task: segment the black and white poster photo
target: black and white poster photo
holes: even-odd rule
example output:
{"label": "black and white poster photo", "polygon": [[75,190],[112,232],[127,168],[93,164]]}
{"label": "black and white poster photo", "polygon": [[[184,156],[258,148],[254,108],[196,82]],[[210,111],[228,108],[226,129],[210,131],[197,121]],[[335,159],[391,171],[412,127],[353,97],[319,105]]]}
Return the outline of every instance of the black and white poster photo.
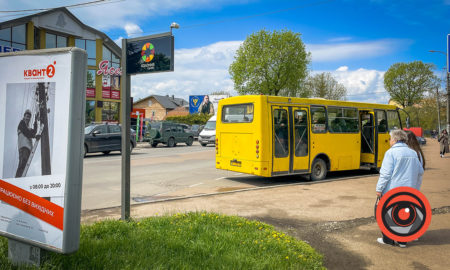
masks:
{"label": "black and white poster photo", "polygon": [[6,91],[6,109],[4,145],[3,170],[2,179],[29,177],[47,175],[51,175],[52,146],[54,129],[55,88],[56,82],[39,82],[35,83],[13,83],[7,84]]}

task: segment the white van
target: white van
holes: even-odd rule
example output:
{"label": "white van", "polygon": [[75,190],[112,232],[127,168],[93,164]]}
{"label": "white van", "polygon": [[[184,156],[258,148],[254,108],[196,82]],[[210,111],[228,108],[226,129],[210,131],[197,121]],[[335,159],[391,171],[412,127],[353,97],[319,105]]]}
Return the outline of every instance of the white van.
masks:
{"label": "white van", "polygon": [[216,126],[216,115],[213,115],[207,122],[203,129],[200,133],[198,139],[199,143],[203,146],[205,146],[208,144],[215,144]]}

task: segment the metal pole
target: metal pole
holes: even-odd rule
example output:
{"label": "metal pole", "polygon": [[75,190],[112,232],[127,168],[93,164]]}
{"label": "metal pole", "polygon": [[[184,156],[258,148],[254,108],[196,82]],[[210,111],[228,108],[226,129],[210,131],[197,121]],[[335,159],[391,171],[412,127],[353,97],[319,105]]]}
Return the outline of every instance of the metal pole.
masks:
{"label": "metal pole", "polygon": [[440,113],[440,108],[439,97],[439,93],[438,91],[439,87],[436,87],[436,94],[437,108],[438,124],[438,134],[440,134],[441,130]]}
{"label": "metal pole", "polygon": [[447,126],[446,128],[448,133],[450,130],[450,90],[450,73],[447,73],[447,110],[446,114],[447,122]]}
{"label": "metal pole", "polygon": [[121,181],[121,220],[128,220],[130,217],[130,113],[131,109],[130,94],[130,75],[127,74],[126,69],[126,65],[127,59],[126,55],[127,39],[122,39],[122,54],[121,61],[122,75],[121,77],[122,81],[121,86],[122,92],[121,101],[122,123],[122,143],[121,148],[122,152]]}
{"label": "metal pole", "polygon": [[[44,126],[41,135],[41,165],[42,175],[51,175],[50,149],[49,140],[48,117],[47,101],[47,97],[48,93],[46,93],[46,89],[44,83],[38,83],[39,107],[40,121]],[[54,113],[53,111],[49,113]]]}

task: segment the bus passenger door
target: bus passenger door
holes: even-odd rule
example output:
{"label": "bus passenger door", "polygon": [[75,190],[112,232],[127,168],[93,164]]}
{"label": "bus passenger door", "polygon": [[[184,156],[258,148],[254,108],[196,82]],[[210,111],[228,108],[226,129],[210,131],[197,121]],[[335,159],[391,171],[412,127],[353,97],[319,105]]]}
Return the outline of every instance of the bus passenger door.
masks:
{"label": "bus passenger door", "polygon": [[360,115],[361,137],[361,163],[368,163],[375,164],[376,145],[376,141],[374,123],[374,115],[373,111],[360,111]]}
{"label": "bus passenger door", "polygon": [[278,106],[272,106],[272,147],[273,151],[272,158],[272,175],[280,175],[289,173],[290,162],[289,139],[290,134],[289,129],[289,119],[288,115],[289,109],[288,107]]}
{"label": "bus passenger door", "polygon": [[376,110],[375,113],[376,132],[378,141],[377,142],[378,146],[377,150],[377,167],[380,168],[383,160],[385,152],[390,148],[390,137],[388,132],[386,111],[382,110]]}
{"label": "bus passenger door", "polygon": [[291,145],[292,149],[291,156],[292,154],[292,164],[290,172],[293,173],[309,172],[309,140],[308,117],[308,113],[307,108],[293,107],[292,110],[292,116],[293,114],[291,125],[293,128],[293,141]]}

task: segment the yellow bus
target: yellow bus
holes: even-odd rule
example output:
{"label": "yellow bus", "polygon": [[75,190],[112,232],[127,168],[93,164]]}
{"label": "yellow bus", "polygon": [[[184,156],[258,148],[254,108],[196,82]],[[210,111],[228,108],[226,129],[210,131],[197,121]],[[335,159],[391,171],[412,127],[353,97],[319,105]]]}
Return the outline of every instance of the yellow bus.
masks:
{"label": "yellow bus", "polygon": [[366,168],[377,169],[381,166],[384,154],[389,148],[389,130],[402,127],[397,106],[366,103],[302,98],[256,95],[230,97],[219,101],[216,125],[216,168],[267,177],[296,174],[310,174],[311,181],[324,179],[329,171],[339,171]]}

